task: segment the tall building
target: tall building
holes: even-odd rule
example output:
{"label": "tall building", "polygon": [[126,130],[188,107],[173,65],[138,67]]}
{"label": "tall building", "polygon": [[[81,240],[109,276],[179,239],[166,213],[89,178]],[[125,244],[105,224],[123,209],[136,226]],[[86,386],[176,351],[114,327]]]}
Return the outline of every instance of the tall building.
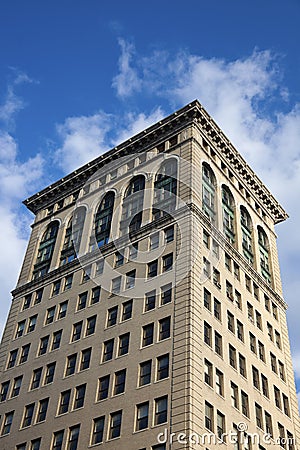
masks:
{"label": "tall building", "polygon": [[231,448],[235,450],[262,450],[271,448],[296,449],[299,438],[299,417],[286,319],[286,304],[283,298],[274,226],[287,218],[286,213],[199,103],[195,101],[29,198],[24,203],[36,216],[0,348],[0,449],[5,450],[78,450],[103,447],[108,450],[160,450]]}

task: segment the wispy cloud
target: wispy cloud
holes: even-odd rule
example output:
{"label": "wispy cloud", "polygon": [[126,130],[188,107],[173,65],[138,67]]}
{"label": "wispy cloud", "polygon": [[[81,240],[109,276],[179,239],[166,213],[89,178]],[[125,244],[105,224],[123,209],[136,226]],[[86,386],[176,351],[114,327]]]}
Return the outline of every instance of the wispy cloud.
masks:
{"label": "wispy cloud", "polygon": [[115,76],[113,80],[112,85],[116,90],[118,97],[125,98],[136,92],[140,91],[141,87],[141,80],[138,75],[137,70],[131,66],[131,62],[134,56],[135,50],[134,45],[128,42],[123,39],[119,39],[119,43],[121,50],[121,54],[119,60],[119,73]]}

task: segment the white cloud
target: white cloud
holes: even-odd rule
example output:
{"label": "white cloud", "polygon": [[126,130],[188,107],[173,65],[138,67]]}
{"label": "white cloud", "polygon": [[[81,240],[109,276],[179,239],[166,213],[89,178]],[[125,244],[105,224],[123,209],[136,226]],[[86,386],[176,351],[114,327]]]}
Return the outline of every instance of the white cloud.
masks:
{"label": "white cloud", "polygon": [[112,85],[116,90],[118,96],[122,98],[126,98],[133,93],[139,91],[141,88],[141,81],[138,76],[137,72],[131,65],[131,61],[134,55],[135,50],[133,45],[123,39],[119,39],[119,44],[121,48],[121,55],[119,59],[119,73],[115,76],[113,80]]}
{"label": "white cloud", "polygon": [[[0,212],[1,222],[0,245],[1,250],[0,257],[0,282],[2,295],[1,300],[1,310],[6,312],[9,310],[11,299],[10,292],[15,286],[26,246],[30,230],[31,215],[22,208],[21,201],[37,188],[43,173],[43,158],[38,154],[33,158],[20,162],[18,158],[19,154],[18,143],[9,130],[15,123],[15,116],[24,106],[23,100],[16,95],[14,91],[15,86],[25,82],[32,82],[27,75],[23,73],[18,73],[15,78],[8,87],[5,102],[0,107],[0,117],[3,125],[0,131]],[[6,318],[2,315],[0,317],[0,336]]]}
{"label": "white cloud", "polygon": [[54,160],[64,171],[69,172],[90,161],[122,142],[128,138],[133,136],[162,118],[164,114],[160,108],[157,108],[148,115],[141,113],[131,113],[119,115],[108,114],[103,112],[100,112],[91,116],[84,116],[67,118],[63,124],[57,125],[57,130],[61,141],[61,145],[54,153]]}
{"label": "white cloud", "polygon": [[106,147],[105,139],[112,126],[112,116],[103,112],[100,112],[91,116],[84,116],[67,118],[63,124],[57,125],[57,130],[62,143],[61,147],[55,151],[54,158],[56,163],[67,172],[74,170],[85,163],[98,156],[109,148]]}

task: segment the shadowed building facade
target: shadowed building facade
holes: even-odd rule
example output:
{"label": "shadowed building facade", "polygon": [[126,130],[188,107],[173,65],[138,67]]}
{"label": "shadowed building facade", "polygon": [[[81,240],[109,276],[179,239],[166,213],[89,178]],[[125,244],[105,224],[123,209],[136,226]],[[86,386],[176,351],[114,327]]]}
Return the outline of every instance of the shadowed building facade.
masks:
{"label": "shadowed building facade", "polygon": [[24,203],[35,215],[32,231],[0,347],[0,448],[4,450],[81,450],[91,448],[147,450],[213,449],[225,445],[236,450],[263,450],[269,447],[296,450],[299,437],[299,416],[286,319],[286,304],[283,300],[274,226],[287,218],[286,213],[199,103],[195,101],[29,198]]}

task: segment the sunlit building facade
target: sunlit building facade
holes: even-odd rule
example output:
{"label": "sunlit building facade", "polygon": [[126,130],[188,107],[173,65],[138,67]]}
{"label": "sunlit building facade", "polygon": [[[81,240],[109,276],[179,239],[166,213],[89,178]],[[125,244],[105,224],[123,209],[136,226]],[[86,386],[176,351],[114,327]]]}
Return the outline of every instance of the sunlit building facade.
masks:
{"label": "sunlit building facade", "polygon": [[78,450],[103,447],[108,450],[173,450],[201,448],[210,450],[224,445],[235,450],[263,450],[269,447],[296,450],[299,437],[299,417],[286,319],[286,304],[283,300],[274,226],[287,218],[286,213],[199,103],[195,101],[29,198],[24,203],[35,216],[31,234],[0,347],[0,448],[4,450]]}

